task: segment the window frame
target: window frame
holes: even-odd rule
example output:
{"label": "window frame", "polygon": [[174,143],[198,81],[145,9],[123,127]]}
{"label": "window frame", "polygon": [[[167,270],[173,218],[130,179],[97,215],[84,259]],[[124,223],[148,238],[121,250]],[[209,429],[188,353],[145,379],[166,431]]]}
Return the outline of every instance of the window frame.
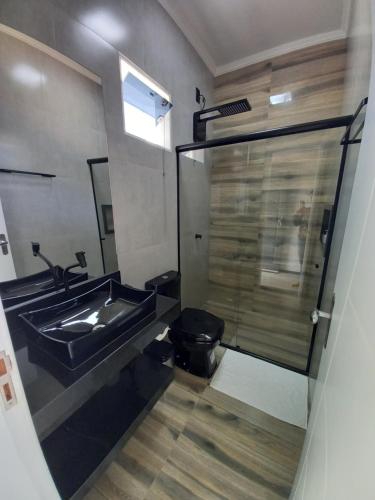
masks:
{"label": "window frame", "polygon": [[[125,105],[126,101],[123,97],[122,87],[123,83],[122,61],[129,65],[134,71],[133,75],[147,85],[151,84],[150,88],[169,101],[173,105],[172,95],[160,84],[152,78],[143,70],[120,52],[118,57],[121,88],[122,118],[124,134],[137,139],[147,144],[155,147],[163,151],[172,151],[172,116],[171,109],[164,118],[168,136],[166,141],[164,137],[164,145],[154,142],[136,134],[126,130],[125,109]],[[138,78],[137,72],[138,73],[141,78]]]}

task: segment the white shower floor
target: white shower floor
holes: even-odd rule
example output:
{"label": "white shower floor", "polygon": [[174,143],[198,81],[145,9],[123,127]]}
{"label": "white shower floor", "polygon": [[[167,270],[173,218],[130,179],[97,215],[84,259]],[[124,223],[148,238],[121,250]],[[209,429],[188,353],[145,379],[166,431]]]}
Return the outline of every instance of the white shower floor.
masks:
{"label": "white shower floor", "polygon": [[247,355],[227,349],[210,384],[213,388],[256,408],[281,420],[302,428],[307,428],[307,402],[308,380],[306,376],[296,373]]}

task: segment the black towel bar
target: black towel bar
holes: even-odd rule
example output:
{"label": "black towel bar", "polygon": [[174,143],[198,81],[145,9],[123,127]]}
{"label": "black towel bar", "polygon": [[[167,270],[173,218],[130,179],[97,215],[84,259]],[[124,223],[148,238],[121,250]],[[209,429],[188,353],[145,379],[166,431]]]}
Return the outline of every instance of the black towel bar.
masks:
{"label": "black towel bar", "polygon": [[38,172],[28,171],[19,170],[9,169],[0,168],[0,173],[19,174],[29,175],[40,176],[44,177],[53,178],[57,176],[53,174],[51,174]]}

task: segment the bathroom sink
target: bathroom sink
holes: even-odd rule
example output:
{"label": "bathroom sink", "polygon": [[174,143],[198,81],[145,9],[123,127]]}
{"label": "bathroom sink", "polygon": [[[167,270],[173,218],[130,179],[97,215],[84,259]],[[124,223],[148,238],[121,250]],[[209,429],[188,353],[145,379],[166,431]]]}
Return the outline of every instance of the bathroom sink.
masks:
{"label": "bathroom sink", "polygon": [[81,295],[50,307],[24,313],[19,316],[26,322],[28,332],[31,338],[70,367],[74,367],[114,339],[148,316],[152,320],[155,313],[156,301],[156,292],[140,290],[119,283],[111,279]]}
{"label": "bathroom sink", "polygon": [[[35,298],[50,292],[60,289],[64,286],[63,279],[63,269],[59,266],[55,266],[58,282],[56,286],[50,270],[47,270],[17,279],[0,283],[0,296],[2,300],[4,308],[10,307]],[[87,280],[88,276],[87,273],[80,273],[68,272],[68,281],[69,285],[81,282]]]}

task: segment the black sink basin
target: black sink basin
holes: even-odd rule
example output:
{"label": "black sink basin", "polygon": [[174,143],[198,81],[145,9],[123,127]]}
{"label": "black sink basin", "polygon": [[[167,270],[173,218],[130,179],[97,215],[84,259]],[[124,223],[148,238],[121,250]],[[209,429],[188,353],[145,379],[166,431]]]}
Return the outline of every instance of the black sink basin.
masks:
{"label": "black sink basin", "polygon": [[[40,296],[62,288],[64,286],[63,279],[63,269],[59,266],[55,266],[55,268],[58,279],[57,286],[50,270],[44,271],[21,278],[0,283],[0,296],[2,300],[4,308],[10,307],[26,301],[31,300]],[[87,273],[80,273],[68,272],[68,281],[69,285],[81,282],[87,280],[88,276]]]}
{"label": "black sink basin", "polygon": [[151,321],[155,313],[156,299],[156,291],[144,291],[123,285],[113,280],[108,281],[77,297],[50,307],[21,314],[20,316],[26,323],[31,337],[69,366],[74,367],[102,347],[134,325],[149,316]]}

